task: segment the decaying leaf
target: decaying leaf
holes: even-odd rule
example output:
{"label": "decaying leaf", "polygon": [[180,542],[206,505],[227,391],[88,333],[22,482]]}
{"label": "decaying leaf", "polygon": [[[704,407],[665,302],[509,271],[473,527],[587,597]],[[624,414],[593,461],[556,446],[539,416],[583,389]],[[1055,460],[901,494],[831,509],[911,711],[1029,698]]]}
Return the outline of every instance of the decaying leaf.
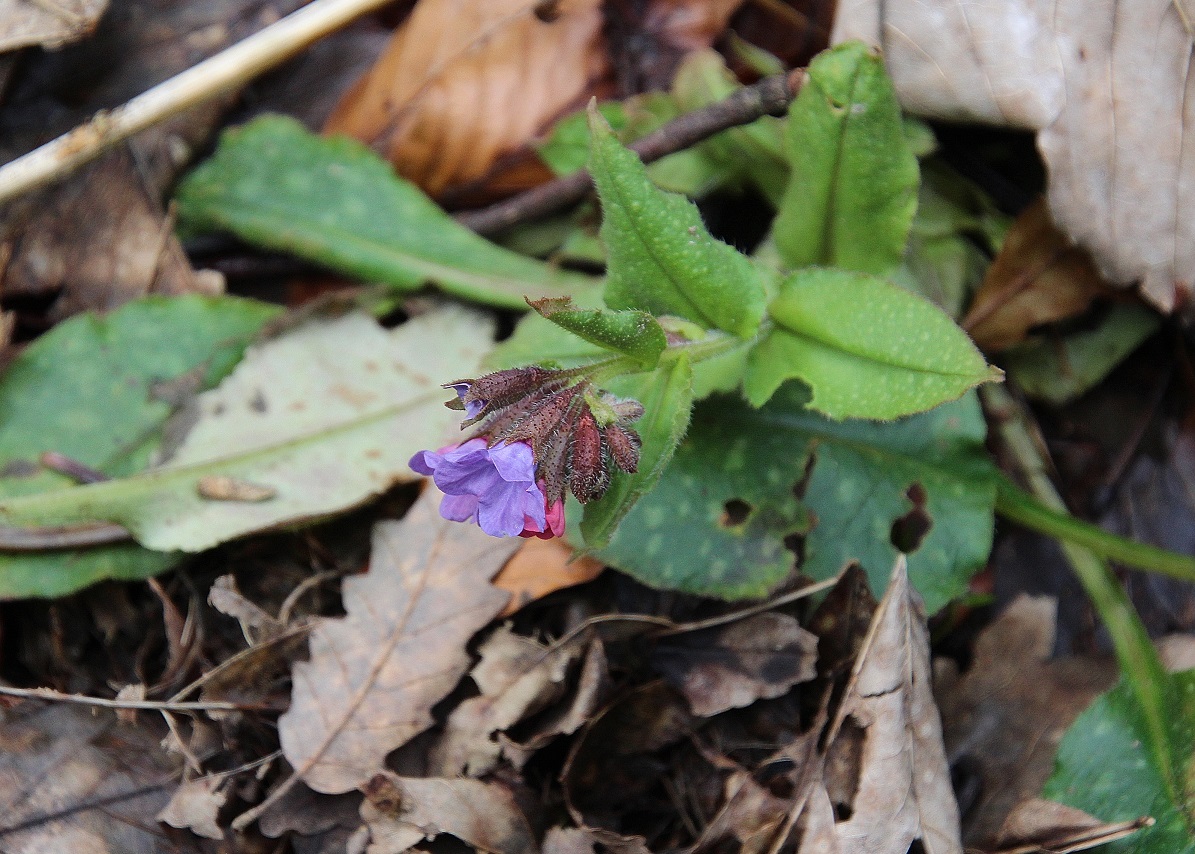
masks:
{"label": "decaying leaf", "polygon": [[1014,601],[976,640],[971,667],[961,676],[952,660],[940,660],[935,667],[935,689],[943,715],[947,751],[958,760],[965,756],[978,771],[982,792],[968,812],[966,840],[980,845],[992,841],[1015,805],[1038,794],[1053,769],[1058,742],[1079,713],[1116,680],[1116,665],[1110,660],[1065,658],[1051,659],[1054,644],[1056,603],[1052,598],[1023,596]]}
{"label": "decaying leaf", "polygon": [[606,568],[601,562],[585,555],[573,560],[573,550],[561,539],[546,540],[535,538],[529,538],[493,581],[494,587],[511,592],[512,598],[500,616],[509,616],[530,602],[537,600],[555,591],[591,581]]}
{"label": "decaying leaf", "polygon": [[[898,562],[859,655],[830,732],[822,780],[812,789],[801,848],[816,844],[822,846],[811,850],[904,854],[918,838],[926,854],[961,854],[958,813],[941,735],[941,725],[932,694],[928,631],[920,598],[909,584],[903,557]],[[835,817],[836,801],[850,817],[838,822]]]}
{"label": "decaying leaf", "polygon": [[438,743],[432,759],[433,773],[447,777],[463,773],[469,776],[480,776],[492,770],[503,751],[494,736],[559,699],[567,689],[566,680],[584,648],[583,643],[573,642],[557,646],[541,644],[533,639],[515,634],[509,627],[501,627],[479,648],[480,660],[470,674],[482,694],[463,701],[449,716],[443,738]]}
{"label": "decaying leaf", "polygon": [[13,854],[38,854],[57,851],[121,854],[156,854],[161,851],[161,838],[154,817],[167,803],[175,784],[172,763],[157,745],[157,737],[146,728],[119,726],[111,714],[73,705],[28,703],[5,712],[0,732],[0,847]]}
{"label": "decaying leaf", "polygon": [[1153,823],[1148,817],[1132,821],[1112,823],[1104,823],[1080,810],[1054,802],[1033,798],[1019,804],[1009,815],[993,848],[989,849],[994,854],[1035,854],[1040,851],[1052,854],[1068,854],[1089,849],[1124,838]]}
{"label": "decaying leaf", "polygon": [[294,665],[292,707],[278,720],[282,751],[305,783],[317,791],[337,794],[358,787],[380,770],[387,754],[432,724],[431,707],[450,691],[470,665],[466,641],[501,610],[508,597],[488,582],[515,550],[518,540],[495,540],[473,526],[447,522],[437,512],[439,496],[429,489],[401,522],[381,522],[375,527],[370,572],[344,581],[343,594],[346,617],[327,619],[310,634],[311,660]]}
{"label": "decaying leaf", "polygon": [[0,0],[0,53],[33,45],[53,49],[88,36],[108,6],[108,0],[45,0],[39,3],[28,0]]}
{"label": "decaying leaf", "polygon": [[699,716],[708,717],[730,709],[747,706],[759,699],[778,697],[799,682],[810,680],[817,675],[817,637],[800,626],[796,619],[786,614],[767,612],[719,627],[670,637],[659,643],[652,654],[653,667],[683,693],[692,711]]}
{"label": "decaying leaf", "polygon": [[[200,550],[245,533],[336,512],[352,506],[402,480],[414,478],[406,463],[417,450],[442,445],[457,418],[442,406],[441,378],[471,371],[489,342],[491,321],[461,308],[423,314],[388,332],[362,312],[313,320],[251,349],[219,387],[200,395],[180,420],[193,424],[167,464],[124,478],[83,486],[71,486],[3,501],[0,517],[24,524],[41,524],[51,518],[78,520],[99,513],[126,526],[143,545],[160,550]],[[274,498],[259,502],[207,500],[197,492],[197,481],[206,476],[224,476],[274,490]]]}
{"label": "decaying leaf", "polygon": [[401,777],[389,771],[372,777],[364,787],[366,799],[361,806],[361,816],[370,829],[371,838],[380,844],[370,851],[402,851],[394,842],[398,839],[413,839],[408,845],[446,833],[481,851],[497,854],[537,854],[539,849],[528,819],[519,808],[510,789],[499,783],[465,779]]}
{"label": "decaying leaf", "polygon": [[1032,328],[1081,314],[1097,297],[1109,294],[1110,289],[1103,283],[1088,256],[1053,225],[1044,199],[1040,199],[1019,215],[1009,231],[999,253],[989,268],[962,325],[985,352],[996,352],[1023,341]]}
{"label": "decaying leaf", "polygon": [[551,4],[551,16],[537,14],[543,4],[534,0],[497,0],[483,4],[466,0],[424,0],[417,5],[374,68],[347,94],[326,125],[327,132],[348,134],[374,146],[394,163],[398,171],[435,196],[448,187],[481,177],[499,157],[528,142],[536,132],[571,105],[575,105],[605,68],[600,0],[564,0]]}
{"label": "decaying leaf", "polygon": [[912,112],[955,120],[977,120],[1040,131],[1038,143],[1049,172],[1048,197],[1054,220],[1076,242],[1090,251],[1101,274],[1114,285],[1139,283],[1145,296],[1163,311],[1195,312],[1195,149],[1184,143],[1195,120],[1195,75],[1190,74],[1191,36],[1181,4],[1172,0],[1147,0],[1127,6],[1072,0],[1019,0],[980,4],[948,0],[857,0],[840,5],[834,39],[861,38],[881,47],[903,105]]}
{"label": "decaying leaf", "polygon": [[244,501],[253,502],[269,500],[278,493],[274,488],[231,477],[219,475],[207,475],[199,478],[196,484],[196,491],[199,496],[208,500],[221,501]]}
{"label": "decaying leaf", "polygon": [[158,820],[177,828],[189,829],[199,836],[212,839],[223,839],[225,833],[217,821],[218,813],[228,800],[227,778],[208,776],[184,780],[175,791],[168,805],[158,813]]}

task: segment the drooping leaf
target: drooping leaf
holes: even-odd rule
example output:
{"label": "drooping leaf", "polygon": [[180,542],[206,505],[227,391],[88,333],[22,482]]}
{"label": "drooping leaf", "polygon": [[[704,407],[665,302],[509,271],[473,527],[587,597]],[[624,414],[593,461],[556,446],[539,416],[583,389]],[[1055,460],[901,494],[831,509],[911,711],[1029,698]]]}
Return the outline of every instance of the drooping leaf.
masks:
{"label": "drooping leaf", "polygon": [[748,258],[709,235],[694,204],[685,198],[661,191],[651,183],[638,157],[621,145],[599,114],[590,111],[592,145],[590,168],[602,203],[603,221],[601,233],[609,254],[605,299],[610,308],[643,310],[657,315],[676,315],[710,328],[722,329],[747,338],[756,332],[765,310],[765,294],[762,279]]}
{"label": "drooping leaf", "polygon": [[525,309],[524,297],[560,296],[594,288],[592,277],[565,272],[498,247],[458,225],[413,185],[393,174],[389,166],[364,146],[345,138],[320,138],[292,120],[279,116],[264,116],[224,134],[214,156],[185,178],[177,193],[181,224],[192,230],[227,230],[252,243],[288,252],[354,276],[410,291],[430,282],[456,296],[513,309]]}
{"label": "drooping leaf", "polygon": [[580,527],[586,550],[604,547],[609,541],[619,523],[639,499],[656,485],[686,431],[692,407],[693,372],[687,355],[682,354],[660,365],[654,372],[623,376],[609,384],[609,389],[619,396],[637,399],[644,406],[645,415],[633,425],[643,440],[637,474],[616,473],[608,490],[602,498],[586,505]]}
{"label": "drooping leaf", "polygon": [[879,54],[858,42],[847,42],[820,54],[810,65],[808,79],[788,112],[788,149],[791,177],[774,226],[774,238],[788,266],[827,265],[886,275],[900,263],[917,201],[918,164],[903,134],[899,107]]}
{"label": "drooping leaf", "polygon": [[[57,452],[109,476],[120,477],[143,469],[159,443],[160,428],[181,400],[221,379],[236,363],[248,342],[280,309],[262,303],[230,297],[189,296],[176,298],[148,297],[103,316],[81,315],[62,323],[37,339],[14,360],[0,382],[0,500],[73,487],[74,481],[37,464],[41,452]],[[135,545],[112,545],[81,550],[31,554],[0,554],[0,598],[61,595],[104,578],[142,579],[168,568],[175,556],[147,551]]]}
{"label": "drooping leaf", "polygon": [[369,573],[346,580],[344,587],[345,617],[324,619],[310,634],[311,660],[294,665],[292,704],[278,722],[282,749],[298,776],[315,791],[338,794],[358,787],[382,770],[386,755],[434,723],[430,709],[447,695],[470,665],[467,640],[501,610],[509,595],[490,586],[489,580],[518,547],[517,539],[493,539],[474,526],[447,522],[438,515],[439,494],[429,489],[401,522],[386,521],[375,526]]}
{"label": "drooping leaf", "polygon": [[754,405],[762,405],[786,379],[799,378],[813,388],[811,407],[834,418],[890,419],[925,410],[959,396],[980,383],[1000,379],[1001,371],[988,366],[979,351],[945,313],[929,302],[887,281],[865,274],[836,269],[811,268],[795,272],[782,283],[780,295],[768,305],[776,326],[752,352],[744,385],[746,396]]}
{"label": "drooping leaf", "polygon": [[[1043,797],[1080,809],[1104,821],[1129,820],[1148,815],[1156,821],[1127,840],[1110,844],[1103,850],[1144,854],[1188,854],[1195,851],[1195,812],[1191,811],[1195,789],[1192,774],[1195,752],[1195,670],[1167,675],[1165,690],[1169,742],[1163,761],[1130,685],[1123,682],[1101,697],[1077,719],[1060,743],[1054,773],[1044,788]],[[1168,767],[1158,767],[1162,760]]]}
{"label": "drooping leaf", "polygon": [[910,577],[932,613],[965,590],[968,579],[986,560],[992,536],[995,477],[984,448],[985,425],[974,396],[893,423],[835,422],[807,410],[808,391],[790,382],[762,410],[725,396],[697,405],[690,431],[657,486],[632,509],[599,557],[650,585],[727,598],[760,597],[786,577],[795,563],[789,537],[803,538],[803,573],[819,580],[835,576],[849,560],[860,560],[876,590],[882,590],[898,550],[893,542],[893,525],[902,519],[930,526],[922,538],[907,547]]}
{"label": "drooping leaf", "polygon": [[[152,549],[197,551],[246,533],[323,515],[351,507],[402,479],[414,478],[406,463],[416,451],[444,444],[457,418],[442,405],[441,377],[471,372],[490,342],[490,323],[471,312],[450,309],[421,315],[389,333],[363,313],[315,320],[249,350],[239,366],[218,388],[199,396],[195,404],[198,419],[167,464],[107,482],[63,488],[0,501],[0,523],[51,526],[104,519],[125,525],[140,543]],[[204,496],[203,482],[207,477],[226,477],[274,492],[265,501],[217,500]]]}
{"label": "drooping leaf", "polygon": [[629,356],[646,369],[654,368],[667,345],[664,330],[652,315],[639,311],[611,311],[596,309],[576,309],[569,298],[547,298],[528,302],[539,315],[566,330],[602,348]]}

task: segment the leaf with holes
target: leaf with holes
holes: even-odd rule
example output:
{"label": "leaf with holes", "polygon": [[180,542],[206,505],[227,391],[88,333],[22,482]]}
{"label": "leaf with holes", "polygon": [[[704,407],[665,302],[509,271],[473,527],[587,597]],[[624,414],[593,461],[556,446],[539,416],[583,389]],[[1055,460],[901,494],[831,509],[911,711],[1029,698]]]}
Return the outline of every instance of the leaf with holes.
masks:
{"label": "leaf with holes", "polygon": [[992,537],[996,474],[984,450],[985,425],[974,394],[926,413],[887,423],[830,420],[807,410],[808,390],[790,382],[763,408],[756,410],[736,399],[718,396],[696,406],[688,434],[657,486],[632,509],[599,557],[650,585],[727,598],[762,597],[793,569],[793,547],[804,554],[803,573],[819,580],[834,576],[851,560],[860,560],[876,590],[882,590],[898,551],[893,536],[908,550],[909,574],[932,612],[965,590],[968,579],[986,560]]}

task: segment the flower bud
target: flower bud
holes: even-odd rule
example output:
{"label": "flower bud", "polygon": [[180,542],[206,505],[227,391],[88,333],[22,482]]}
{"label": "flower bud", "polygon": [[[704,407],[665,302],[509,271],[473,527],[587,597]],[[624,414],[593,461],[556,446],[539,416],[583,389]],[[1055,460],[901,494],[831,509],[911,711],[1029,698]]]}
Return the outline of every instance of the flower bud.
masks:
{"label": "flower bud", "polygon": [[617,424],[612,424],[604,432],[611,456],[615,464],[624,472],[633,473],[637,471],[640,457],[641,439],[635,431]]}
{"label": "flower bud", "polygon": [[568,473],[570,489],[579,502],[584,504],[599,498],[604,494],[609,484],[610,475],[606,463],[607,450],[605,441],[591,411],[586,409],[581,412],[573,432]]}

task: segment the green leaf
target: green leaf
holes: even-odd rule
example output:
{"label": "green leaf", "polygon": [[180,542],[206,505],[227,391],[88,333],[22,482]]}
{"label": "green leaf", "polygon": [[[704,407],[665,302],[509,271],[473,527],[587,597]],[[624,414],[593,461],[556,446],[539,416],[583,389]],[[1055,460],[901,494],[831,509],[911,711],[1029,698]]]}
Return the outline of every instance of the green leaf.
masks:
{"label": "green leaf", "polygon": [[624,354],[639,362],[644,370],[649,370],[656,365],[667,344],[664,330],[652,315],[639,311],[621,311],[615,312],[597,309],[575,309],[570,298],[532,300],[528,302],[540,316],[584,339],[605,349]]}
{"label": "green leaf", "polygon": [[860,42],[846,42],[820,54],[809,67],[808,79],[788,112],[788,153],[792,174],[774,226],[775,240],[790,267],[824,265],[886,275],[900,263],[917,201],[918,165],[904,135],[899,107],[879,55]]}
{"label": "green leaf", "polygon": [[921,411],[956,398],[978,384],[999,379],[1002,372],[987,365],[981,353],[948,316],[930,302],[891,283],[869,275],[834,269],[809,268],[792,274],[782,283],[779,295],[768,307],[776,326],[753,352],[743,386],[747,397],[756,406],[764,404],[785,379],[799,378],[813,388],[811,407],[834,418],[890,419]]}
{"label": "green leaf", "polygon": [[560,296],[596,287],[592,277],[568,273],[500,248],[455,223],[414,185],[394,174],[388,165],[363,145],[349,139],[316,137],[291,118],[264,116],[223,135],[215,155],[188,176],[176,192],[181,224],[191,230],[227,230],[254,244],[285,251],[362,279],[382,282],[402,290],[414,290],[429,282],[456,296],[506,308],[525,309],[524,297]]}
{"label": "green leaf", "polygon": [[756,410],[731,397],[714,398],[696,406],[689,433],[656,487],[633,508],[599,558],[654,586],[731,599],[762,596],[790,575],[795,558],[788,546],[799,537],[805,560],[801,571],[817,580],[834,576],[851,560],[861,561],[875,590],[883,591],[898,551],[891,540],[894,523],[908,514],[920,516],[911,497],[923,499],[930,530],[908,555],[909,574],[931,613],[965,591],[969,577],[985,563],[991,543],[996,476],[984,449],[985,423],[974,395],[923,414],[890,423],[834,422],[806,410],[808,391],[790,382],[764,408]]}
{"label": "green leaf", "polygon": [[[194,405],[199,417],[167,464],[117,480],[67,488],[0,501],[0,524],[53,525],[102,520],[124,524],[141,544],[159,550],[197,551],[246,533],[315,518],[352,507],[397,481],[414,478],[406,463],[417,450],[440,446],[454,431],[457,415],[444,407],[441,377],[473,374],[491,339],[491,322],[461,308],[426,313],[389,332],[363,313],[311,321],[252,349],[219,387],[198,397]],[[274,493],[264,501],[216,500],[203,496],[205,477],[224,477]]]}
{"label": "green leaf", "polygon": [[633,398],[643,404],[646,413],[634,426],[642,440],[642,445],[638,472],[632,475],[616,473],[608,490],[602,498],[585,506],[580,528],[586,550],[601,548],[607,544],[619,523],[641,497],[655,486],[685,433],[692,408],[692,370],[687,354],[682,354],[661,364],[654,372],[621,376],[609,384],[609,390],[619,396]]}
{"label": "green leaf", "polygon": [[[141,298],[107,315],[81,315],[63,322],[31,343],[12,363],[0,382],[0,499],[72,487],[74,481],[37,465],[39,454],[49,451],[61,453],[109,476],[118,477],[142,469],[158,446],[160,429],[180,400],[220,379],[234,366],[248,342],[280,309],[253,301],[229,297]],[[104,578],[132,579],[148,577],[170,567],[176,556],[143,550],[135,545],[116,545],[79,550],[31,554],[0,554],[0,598],[62,595]]]}
{"label": "green leaf", "polygon": [[1190,854],[1195,851],[1195,718],[1195,670],[1166,675],[1165,691],[1169,741],[1162,761],[1152,742],[1151,732],[1130,685],[1123,682],[1098,699],[1072,725],[1059,746],[1054,773],[1044,788],[1043,797],[1078,808],[1103,821],[1114,822],[1152,815],[1156,823],[1125,840],[1108,844],[1102,851],[1147,854]]}
{"label": "green leaf", "polygon": [[638,157],[620,144],[599,114],[590,112],[590,124],[593,141],[590,168],[602,202],[603,220],[601,232],[609,257],[605,299],[610,308],[643,310],[656,315],[676,315],[710,328],[724,329],[745,338],[754,335],[762,319],[766,298],[761,278],[748,258],[709,235],[694,204],[683,197],[661,191],[651,183]]}

